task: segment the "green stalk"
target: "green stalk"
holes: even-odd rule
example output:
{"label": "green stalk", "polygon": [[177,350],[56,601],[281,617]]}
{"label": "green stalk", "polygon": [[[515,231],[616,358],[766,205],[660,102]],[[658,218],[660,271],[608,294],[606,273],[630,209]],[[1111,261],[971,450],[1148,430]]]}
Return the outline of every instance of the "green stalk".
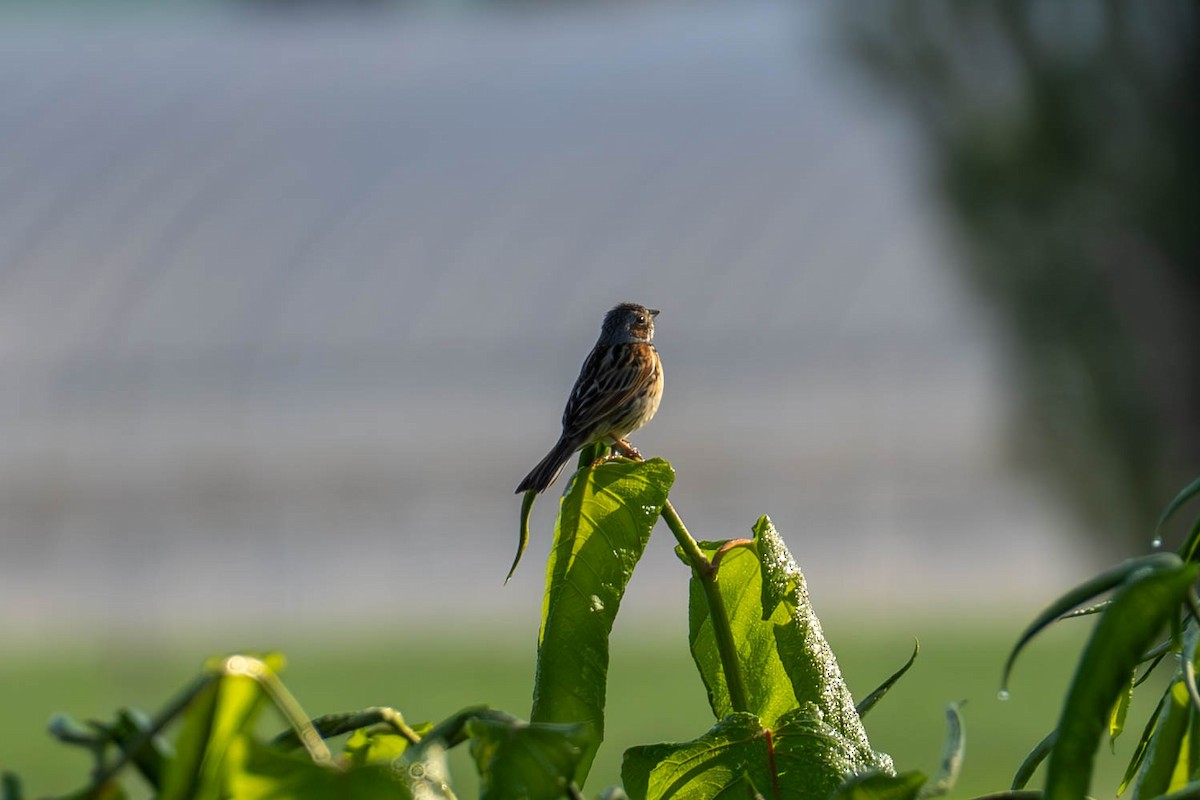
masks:
{"label": "green stalk", "polygon": [[150,723],[144,731],[125,745],[116,759],[104,767],[96,770],[90,786],[83,792],[87,797],[97,793],[109,781],[167,726],[172,721],[185,710],[187,706],[207,688],[218,676],[211,673],[205,673],[177,695]]}
{"label": "green stalk", "polygon": [[729,693],[731,705],[734,711],[749,711],[747,694],[743,681],[735,643],[726,608],[717,583],[719,573],[687,530],[677,512],[668,499],[662,510],[662,517],[680,545],[683,553],[700,582],[708,605],[716,642]]}
{"label": "green stalk", "polygon": [[256,681],[294,731],[313,762],[325,766],[333,765],[333,758],[325,742],[295,698],[265,662],[249,656],[235,655],[224,660],[220,666],[226,675],[248,677]]}

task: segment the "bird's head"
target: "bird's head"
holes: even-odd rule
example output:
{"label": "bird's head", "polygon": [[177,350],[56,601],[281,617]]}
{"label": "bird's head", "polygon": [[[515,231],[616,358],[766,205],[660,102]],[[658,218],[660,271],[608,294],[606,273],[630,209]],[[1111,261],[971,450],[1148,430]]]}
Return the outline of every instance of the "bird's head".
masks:
{"label": "bird's head", "polygon": [[660,311],[633,303],[621,303],[610,310],[605,316],[599,341],[600,344],[648,343],[652,342],[654,331],[654,319]]}

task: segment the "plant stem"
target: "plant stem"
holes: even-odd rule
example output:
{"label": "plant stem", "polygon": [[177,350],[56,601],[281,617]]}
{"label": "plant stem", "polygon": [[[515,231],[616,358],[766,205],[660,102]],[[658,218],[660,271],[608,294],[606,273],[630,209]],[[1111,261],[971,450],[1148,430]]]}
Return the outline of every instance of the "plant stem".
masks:
{"label": "plant stem", "polygon": [[176,696],[151,722],[149,727],[123,747],[119,756],[105,767],[97,770],[89,787],[85,792],[86,796],[91,796],[96,793],[144,748],[168,724],[185,710],[188,704],[201,694],[218,676],[212,673],[205,673]]}
{"label": "plant stem", "polygon": [[277,709],[288,723],[313,762],[325,766],[333,765],[333,759],[326,743],[297,702],[272,669],[259,659],[235,654],[222,662],[222,670],[226,675],[247,677],[257,682],[259,686],[272,701]]}
{"label": "plant stem", "polygon": [[730,698],[731,705],[734,711],[750,711],[729,617],[717,583],[719,573],[687,530],[677,512],[668,499],[664,504],[661,514],[668,527],[672,531],[703,590],[709,609],[709,615]]}
{"label": "plant stem", "polygon": [[678,513],[670,502],[666,500],[661,512],[662,517],[676,538],[684,552],[685,556],[695,572],[699,575],[711,572],[713,568],[711,563],[705,555],[694,538],[690,535]]}

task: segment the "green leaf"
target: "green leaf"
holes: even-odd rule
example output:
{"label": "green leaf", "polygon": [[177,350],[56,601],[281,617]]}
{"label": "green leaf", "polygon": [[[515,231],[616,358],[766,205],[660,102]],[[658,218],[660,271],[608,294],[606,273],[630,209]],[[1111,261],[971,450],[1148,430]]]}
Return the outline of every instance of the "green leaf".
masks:
{"label": "green leaf", "polygon": [[1132,755],[1117,791],[1118,795],[1123,794],[1133,780],[1142,764],[1164,703],[1169,687],[1168,687],[1159,703],[1155,708],[1147,722]]}
{"label": "green leaf", "polygon": [[1097,596],[1123,584],[1132,576],[1139,574],[1146,570],[1155,571],[1177,570],[1182,562],[1178,556],[1172,553],[1157,553],[1147,556],[1127,561],[1087,581],[1063,595],[1042,611],[1020,636],[1004,665],[1001,683],[1002,690],[1006,690],[1010,674],[1017,657],[1026,644],[1040,631],[1077,607]]}
{"label": "green leaf", "polygon": [[449,749],[468,739],[468,725],[479,720],[495,720],[502,723],[507,723],[514,719],[511,715],[482,706],[467,707],[429,729],[418,744],[409,746],[400,757],[401,763],[396,768],[403,768],[413,795],[424,800],[453,800],[454,796],[450,789],[448,767],[446,756]]}
{"label": "green leaf", "polygon": [[1049,754],[1057,738],[1057,728],[1048,734],[1026,755],[1016,772],[1010,787],[1012,791],[1022,791],[1036,770]]}
{"label": "green leaf", "polygon": [[207,795],[200,793],[199,786],[202,767],[208,754],[208,747],[217,711],[218,700],[222,678],[217,677],[207,683],[189,702],[183,715],[183,727],[176,741],[176,757],[168,766],[163,778],[160,800],[184,800],[202,796],[217,797],[217,787],[208,787]]}
{"label": "green leaf", "polygon": [[1086,646],[1069,689],[1059,724],[1059,733],[1048,763],[1045,796],[1046,800],[1075,800],[1088,792],[1096,749],[1107,726],[1109,713],[1129,675],[1157,634],[1176,614],[1200,568],[1194,564],[1185,565],[1176,559],[1177,566],[1146,567],[1127,576],[1126,582],[1113,596],[1111,605],[1100,618]]}
{"label": "green leaf", "polygon": [[1200,710],[1197,706],[1197,693],[1195,685],[1194,667],[1189,689],[1193,706],[1190,716],[1190,724],[1184,748],[1187,754],[1187,761],[1184,773],[1184,778],[1200,776]]}
{"label": "green leaf", "polygon": [[628,580],[643,551],[675,477],[670,465],[659,458],[644,462],[611,462],[577,472],[563,497],[548,565],[531,720],[540,723],[588,723],[591,727],[590,739],[581,757],[578,782],[582,784],[602,738],[609,649],[609,636]]}
{"label": "green leaf", "polygon": [[167,765],[175,755],[167,741],[161,737],[149,735],[153,724],[143,713],[130,709],[123,709],[118,712],[115,724],[110,727],[110,734],[113,740],[124,753],[136,747],[131,757],[138,770],[153,788],[161,788],[163,775]]}
{"label": "green leaf", "polygon": [[[755,526],[755,547],[738,547],[722,554],[717,583],[729,620],[740,660],[751,712],[770,727],[782,716],[808,703],[815,703],[826,722],[850,744],[852,758],[861,770],[878,764],[837,663],[809,601],[804,578],[769,519],[762,517]],[[693,657],[706,687],[714,715],[720,720],[733,712],[708,607],[700,580],[693,575],[690,588],[689,635]],[[701,547],[710,558],[723,542],[702,542]],[[764,621],[764,601],[773,609]]]}
{"label": "green leaf", "polygon": [[261,658],[239,655],[211,660],[207,666],[218,675],[188,702],[184,718],[184,726],[178,740],[176,757],[168,765],[163,776],[160,800],[215,800],[223,796],[225,772],[224,760],[229,746],[239,736],[250,731],[268,696],[260,680],[265,676],[274,678],[274,671],[283,668],[283,656],[269,654]]}
{"label": "green leaf", "polygon": [[1131,672],[1127,686],[1119,695],[1113,706],[1109,719],[1108,731],[1111,747],[1114,753],[1116,740],[1123,733],[1129,708],[1132,701],[1136,676],[1135,672]]}
{"label": "green leaf", "polygon": [[830,800],[915,800],[927,779],[925,775],[918,771],[910,771],[894,776],[878,770],[854,775],[840,787]]}
{"label": "green leaf", "polygon": [[404,782],[404,772],[390,766],[370,765],[347,769],[341,769],[318,765],[302,755],[284,752],[257,742],[248,736],[237,736],[228,747],[228,796],[240,800],[329,800],[333,798],[354,798],[388,800],[405,800],[412,797]]}
{"label": "green leaf", "polygon": [[961,769],[965,746],[965,732],[958,703],[951,703],[946,710],[948,727],[947,738],[944,746],[942,762],[938,771],[929,782],[922,787],[919,793],[921,798],[942,796],[953,789]]}
{"label": "green leaf", "polygon": [[1160,797],[1158,800],[1200,800],[1200,781],[1196,781],[1187,784],[1174,791]]}
{"label": "green leaf", "polygon": [[920,650],[919,641],[914,640],[914,649],[910,657],[902,667],[885,680],[882,684],[856,705],[856,710],[860,717],[864,717],[875,705],[913,665]]}
{"label": "green leaf", "polygon": [[1167,792],[1171,785],[1173,775],[1182,755],[1181,750],[1188,728],[1193,707],[1187,690],[1182,681],[1175,681],[1163,697],[1157,724],[1149,742],[1141,772],[1134,784],[1135,797],[1156,797]]}
{"label": "green leaf", "polygon": [[[534,491],[526,491],[522,498],[522,503],[520,511],[518,548],[509,571],[505,579],[505,585],[511,579],[526,549],[530,536],[529,523],[533,506],[538,493]],[[597,461],[608,454],[610,449],[608,445],[601,443],[596,443],[583,447],[579,452],[577,462],[577,472],[588,468]]]}
{"label": "green leaf", "polygon": [[537,495],[536,491],[526,491],[523,496],[520,514],[518,548],[509,571],[505,579],[506,585],[515,572],[529,541],[530,535],[529,523],[533,505]]}
{"label": "green leaf", "polygon": [[[338,712],[320,716],[309,721],[309,725],[321,738],[326,739],[378,725],[387,726],[383,729],[411,738],[418,738],[433,726],[429,723],[423,723],[410,727],[405,721],[402,714],[394,708],[378,706],[351,712]],[[270,743],[275,746],[285,749],[293,749],[302,745],[300,734],[296,729],[288,729],[273,738]]]}
{"label": "green leaf", "polygon": [[748,775],[742,775],[741,784],[746,800],[766,800]]}
{"label": "green leaf", "polygon": [[47,728],[49,734],[63,744],[79,746],[92,750],[103,746],[107,738],[105,733],[83,724],[76,720],[68,714],[59,713],[53,715],[48,723]]}
{"label": "green leaf", "polygon": [[567,795],[567,790],[575,781],[577,770],[590,737],[586,725],[530,724],[513,718],[507,719],[471,719],[466,727],[471,738],[471,753],[476,762],[482,783],[481,800],[504,800],[508,798],[524,798],[528,800],[558,800]]}
{"label": "green leaf", "polygon": [[1133,684],[1134,690],[1148,680],[1151,675],[1170,652],[1170,647],[1171,643],[1169,640],[1163,643],[1164,647],[1162,651],[1148,658],[1144,657],[1140,663],[1150,662],[1140,676],[1135,677]]}
{"label": "green leaf", "polygon": [[16,774],[5,770],[0,776],[0,800],[23,800],[24,796],[20,780]]}
{"label": "green leaf", "polygon": [[1077,619],[1081,617],[1090,616],[1101,613],[1107,608],[1109,600],[1104,600],[1092,605],[1073,610],[1062,615],[1059,620]]}
{"label": "green leaf", "polygon": [[798,605],[802,600],[797,596],[799,591],[807,592],[804,578],[782,539],[767,516],[763,515],[756,522],[752,529],[756,554],[759,564],[761,587],[761,621],[768,621],[781,604]]}
{"label": "green leaf", "polygon": [[348,764],[352,766],[363,766],[369,764],[390,763],[405,752],[409,745],[408,740],[391,730],[384,728],[367,729],[361,728],[354,731],[347,740],[343,750]]}
{"label": "green leaf", "polygon": [[[1187,486],[1166,506],[1155,527],[1155,536],[1159,535],[1163,527],[1168,521],[1180,508],[1194,497],[1200,494],[1200,477],[1197,477]],[[1187,556],[1190,552],[1190,547],[1180,550],[1181,555]]]}
{"label": "green leaf", "polygon": [[472,719],[485,718],[510,719],[512,715],[480,705],[465,708],[428,729],[418,744],[411,747],[406,754],[406,758],[418,751],[433,744],[438,744],[447,748],[453,747],[467,740],[466,726]]}
{"label": "green leaf", "polygon": [[128,795],[124,788],[115,780],[102,781],[98,786],[94,785],[58,798],[58,800],[127,800]]}
{"label": "green leaf", "polygon": [[1200,516],[1198,516],[1191,528],[1188,535],[1178,551],[1183,558],[1188,561],[1197,561],[1197,550],[1200,545]]}
{"label": "green leaf", "polygon": [[656,800],[675,797],[681,800],[707,800],[746,797],[745,777],[769,797],[825,799],[857,771],[857,765],[849,756],[853,746],[820,719],[819,711],[812,703],[783,716],[775,728],[765,728],[754,714],[737,713],[727,716],[702,737],[687,743],[651,745],[631,748],[624,755],[622,774],[625,788],[633,800]]}

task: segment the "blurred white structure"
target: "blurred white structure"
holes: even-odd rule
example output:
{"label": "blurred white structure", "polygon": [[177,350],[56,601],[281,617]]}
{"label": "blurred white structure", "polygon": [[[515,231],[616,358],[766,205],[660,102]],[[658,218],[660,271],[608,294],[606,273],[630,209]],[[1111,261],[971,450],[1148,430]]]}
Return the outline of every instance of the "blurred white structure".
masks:
{"label": "blurred white structure", "polygon": [[[579,8],[558,13],[417,18],[378,10],[342,17],[229,10],[114,18],[8,11],[0,35],[0,389],[0,628],[19,631],[265,620],[365,623],[446,608],[534,625],[557,489],[538,504],[536,542],[512,585],[500,588],[516,539],[516,482],[554,439],[564,397],[609,305],[630,298],[658,307],[668,387],[660,416],[636,438],[644,452],[670,457],[679,472],[675,501],[695,534],[709,539],[738,535],[769,512],[807,572],[818,607],[990,603],[1019,596],[1032,608],[1066,578],[1095,566],[1069,562],[1069,523],[1003,465],[1004,377],[984,319],[954,283],[947,248],[905,129],[851,80],[820,6],[750,3]],[[640,613],[679,614],[687,576],[660,530],[627,601]]]}

